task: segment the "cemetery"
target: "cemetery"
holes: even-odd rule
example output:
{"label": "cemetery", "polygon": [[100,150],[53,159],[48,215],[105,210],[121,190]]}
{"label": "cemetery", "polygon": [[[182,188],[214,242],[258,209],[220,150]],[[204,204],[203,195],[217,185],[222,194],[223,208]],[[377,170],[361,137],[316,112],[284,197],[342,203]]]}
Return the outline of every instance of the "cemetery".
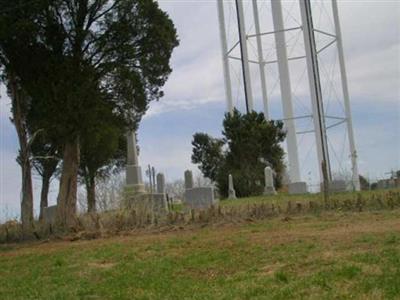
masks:
{"label": "cemetery", "polygon": [[[209,1],[118,0],[0,1],[0,92],[8,111],[0,111],[0,299],[400,299],[400,175],[397,144],[389,147],[384,143],[400,132],[373,133],[376,124],[364,117],[366,109],[373,115],[373,104],[362,106],[365,96],[360,90],[369,90],[382,70],[393,76],[389,67],[357,78],[360,53],[367,53],[369,63],[374,57],[366,49],[384,48],[371,43],[357,48],[353,40],[350,64],[345,60],[344,36],[357,29],[349,13],[356,14],[353,3],[335,0],[213,1],[211,8]],[[396,127],[389,124],[391,112],[378,110],[383,129]],[[376,40],[389,26],[381,20],[383,27],[368,24]],[[391,15],[399,5],[392,3],[380,9]],[[347,27],[341,25],[342,13],[345,20]],[[349,77],[347,64],[354,70]]]}

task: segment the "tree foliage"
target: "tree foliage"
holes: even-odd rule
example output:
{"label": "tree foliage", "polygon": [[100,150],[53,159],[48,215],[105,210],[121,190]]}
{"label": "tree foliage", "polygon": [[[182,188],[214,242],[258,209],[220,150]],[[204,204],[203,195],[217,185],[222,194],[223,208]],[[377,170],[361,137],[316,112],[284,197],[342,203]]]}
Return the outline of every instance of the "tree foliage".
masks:
{"label": "tree foliage", "polygon": [[360,186],[361,190],[369,190],[370,188],[370,183],[368,179],[361,175],[359,175]]}
{"label": "tree foliage", "polygon": [[124,127],[118,124],[118,119],[114,119],[112,114],[103,114],[103,122],[99,123],[96,130],[89,130],[85,133],[81,143],[81,149],[80,170],[79,175],[86,188],[87,194],[87,202],[88,212],[96,211],[96,180],[103,180],[112,175],[115,175],[120,172],[122,168],[126,163],[126,139]]}
{"label": "tree foliage", "polygon": [[[52,142],[60,147],[63,160],[58,201],[58,218],[61,224],[70,225],[75,213],[78,169],[80,164],[80,143],[87,145],[81,150],[86,151],[90,143],[84,139],[101,136],[105,140],[99,125],[105,117],[121,130],[135,129],[146,110],[150,101],[158,100],[163,94],[161,89],[171,71],[169,64],[172,51],[178,44],[175,27],[170,19],[159,7],[157,2],[152,0],[18,0],[14,1],[0,0],[0,60],[4,70],[13,71],[18,79],[22,88],[29,96],[31,103],[27,118],[35,121],[35,127],[43,130]],[[108,160],[102,157],[97,159],[97,166],[101,160],[107,164]],[[100,154],[113,156],[112,151],[105,151]]]}
{"label": "tree foliage", "polygon": [[276,173],[276,183],[278,187],[281,183],[281,179],[284,168],[283,157],[284,159],[284,152],[280,144],[285,139],[286,134],[283,128],[283,123],[279,121],[267,121],[262,113],[252,112],[248,114],[241,114],[238,110],[234,110],[233,114],[226,114],[223,123],[223,139],[217,139],[203,133],[195,133],[192,143],[193,147],[192,162],[198,165],[204,176],[216,183],[222,195],[227,197],[228,193],[228,175],[232,174],[234,181],[236,192],[238,196],[247,196],[261,193],[263,188],[264,176],[264,169],[266,165],[270,165]]}
{"label": "tree foliage", "polygon": [[[43,221],[44,215],[44,210],[48,205],[48,197],[50,186],[51,181],[59,172],[60,152],[60,148],[55,141],[51,140],[46,134],[46,133],[40,130],[36,130],[34,128],[30,128],[30,134],[32,135],[36,134],[35,138],[31,145],[32,159],[32,165],[37,174],[39,174],[42,180],[40,200],[40,208],[39,219]],[[32,125],[35,123],[31,120],[28,124]]]}
{"label": "tree foliage", "polygon": [[213,181],[217,180],[219,165],[223,158],[222,148],[224,144],[224,140],[213,138],[207,134],[203,133],[196,133],[194,136],[194,141],[192,142],[193,148],[192,161],[195,163],[200,163],[199,168],[205,177],[206,177]]}

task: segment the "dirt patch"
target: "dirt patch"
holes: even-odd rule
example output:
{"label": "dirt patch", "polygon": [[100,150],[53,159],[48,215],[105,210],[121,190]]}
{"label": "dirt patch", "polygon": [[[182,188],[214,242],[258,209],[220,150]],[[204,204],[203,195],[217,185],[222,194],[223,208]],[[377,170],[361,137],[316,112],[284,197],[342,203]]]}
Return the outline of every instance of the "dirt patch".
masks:
{"label": "dirt patch", "polygon": [[116,263],[109,262],[103,261],[99,262],[92,262],[88,264],[89,267],[99,269],[110,269],[116,266]]}
{"label": "dirt patch", "polygon": [[276,263],[268,265],[267,265],[262,268],[261,273],[268,276],[272,275],[280,269],[285,266],[284,264],[280,263]]}

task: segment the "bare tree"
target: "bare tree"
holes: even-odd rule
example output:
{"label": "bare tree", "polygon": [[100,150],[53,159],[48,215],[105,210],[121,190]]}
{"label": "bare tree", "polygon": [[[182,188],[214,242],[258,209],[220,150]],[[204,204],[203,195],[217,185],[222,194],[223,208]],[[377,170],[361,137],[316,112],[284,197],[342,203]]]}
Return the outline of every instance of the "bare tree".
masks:
{"label": "bare tree", "polygon": [[195,185],[196,183],[198,187],[214,187],[214,185],[210,179],[206,178],[200,173],[198,171],[195,176]]}
{"label": "bare tree", "polygon": [[125,183],[124,177],[121,173],[117,175],[108,177],[109,178],[100,179],[97,181],[96,192],[98,208],[99,211],[105,211],[120,208],[122,200]]}
{"label": "bare tree", "polygon": [[173,182],[167,182],[166,185],[166,192],[169,196],[175,198],[173,199],[178,199],[182,200],[184,196],[185,188],[184,181],[182,180],[177,180]]}
{"label": "bare tree", "polygon": [[[107,177],[101,177],[96,179],[96,210],[92,210],[94,211],[103,212],[109,210],[117,209],[121,208],[122,201],[125,182],[124,176],[120,173]],[[78,203],[80,212],[88,212],[87,189],[80,189],[78,192]]]}

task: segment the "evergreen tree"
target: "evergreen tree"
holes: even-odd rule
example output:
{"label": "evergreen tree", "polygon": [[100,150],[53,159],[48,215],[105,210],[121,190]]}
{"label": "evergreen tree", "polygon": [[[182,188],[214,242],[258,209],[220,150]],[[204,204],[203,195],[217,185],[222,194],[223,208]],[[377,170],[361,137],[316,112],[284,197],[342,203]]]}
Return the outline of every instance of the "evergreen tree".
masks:
{"label": "evergreen tree", "polygon": [[115,175],[120,172],[122,168],[126,163],[126,134],[119,119],[114,116],[111,111],[102,110],[98,112],[102,118],[102,122],[98,124],[97,128],[94,130],[91,128],[84,132],[81,144],[81,154],[79,175],[86,188],[87,196],[87,202],[88,212],[92,212],[96,211],[96,180],[102,179],[103,180],[112,175]]}
{"label": "evergreen tree", "polygon": [[119,119],[125,130],[136,128],[150,101],[159,99],[162,95],[161,89],[171,71],[169,64],[172,51],[178,44],[174,25],[167,15],[159,9],[157,2],[150,0],[40,0],[36,1],[24,0],[12,1],[0,0],[2,11],[0,15],[0,53],[20,81],[23,88],[32,100],[31,111],[32,115],[41,117],[36,119],[38,127],[44,130],[51,139],[58,141],[62,154],[63,161],[60,182],[57,219],[61,225],[74,225],[76,208],[77,178],[80,161],[80,145],[85,137],[85,132],[93,132],[102,120],[99,114],[92,112],[98,107],[108,107],[115,117]]}
{"label": "evergreen tree", "polygon": [[203,133],[195,133],[192,143],[193,147],[192,162],[198,165],[204,176],[216,183],[222,195],[227,197],[228,193],[228,175],[232,174],[237,195],[241,197],[260,194],[263,190],[264,174],[264,169],[266,165],[271,166],[276,173],[275,183],[279,187],[281,183],[282,175],[284,168],[283,157],[284,159],[284,152],[280,144],[285,139],[286,135],[281,121],[267,121],[262,113],[252,112],[248,114],[241,114],[238,110],[234,110],[233,114],[226,114],[223,123],[223,139],[215,139]]}

